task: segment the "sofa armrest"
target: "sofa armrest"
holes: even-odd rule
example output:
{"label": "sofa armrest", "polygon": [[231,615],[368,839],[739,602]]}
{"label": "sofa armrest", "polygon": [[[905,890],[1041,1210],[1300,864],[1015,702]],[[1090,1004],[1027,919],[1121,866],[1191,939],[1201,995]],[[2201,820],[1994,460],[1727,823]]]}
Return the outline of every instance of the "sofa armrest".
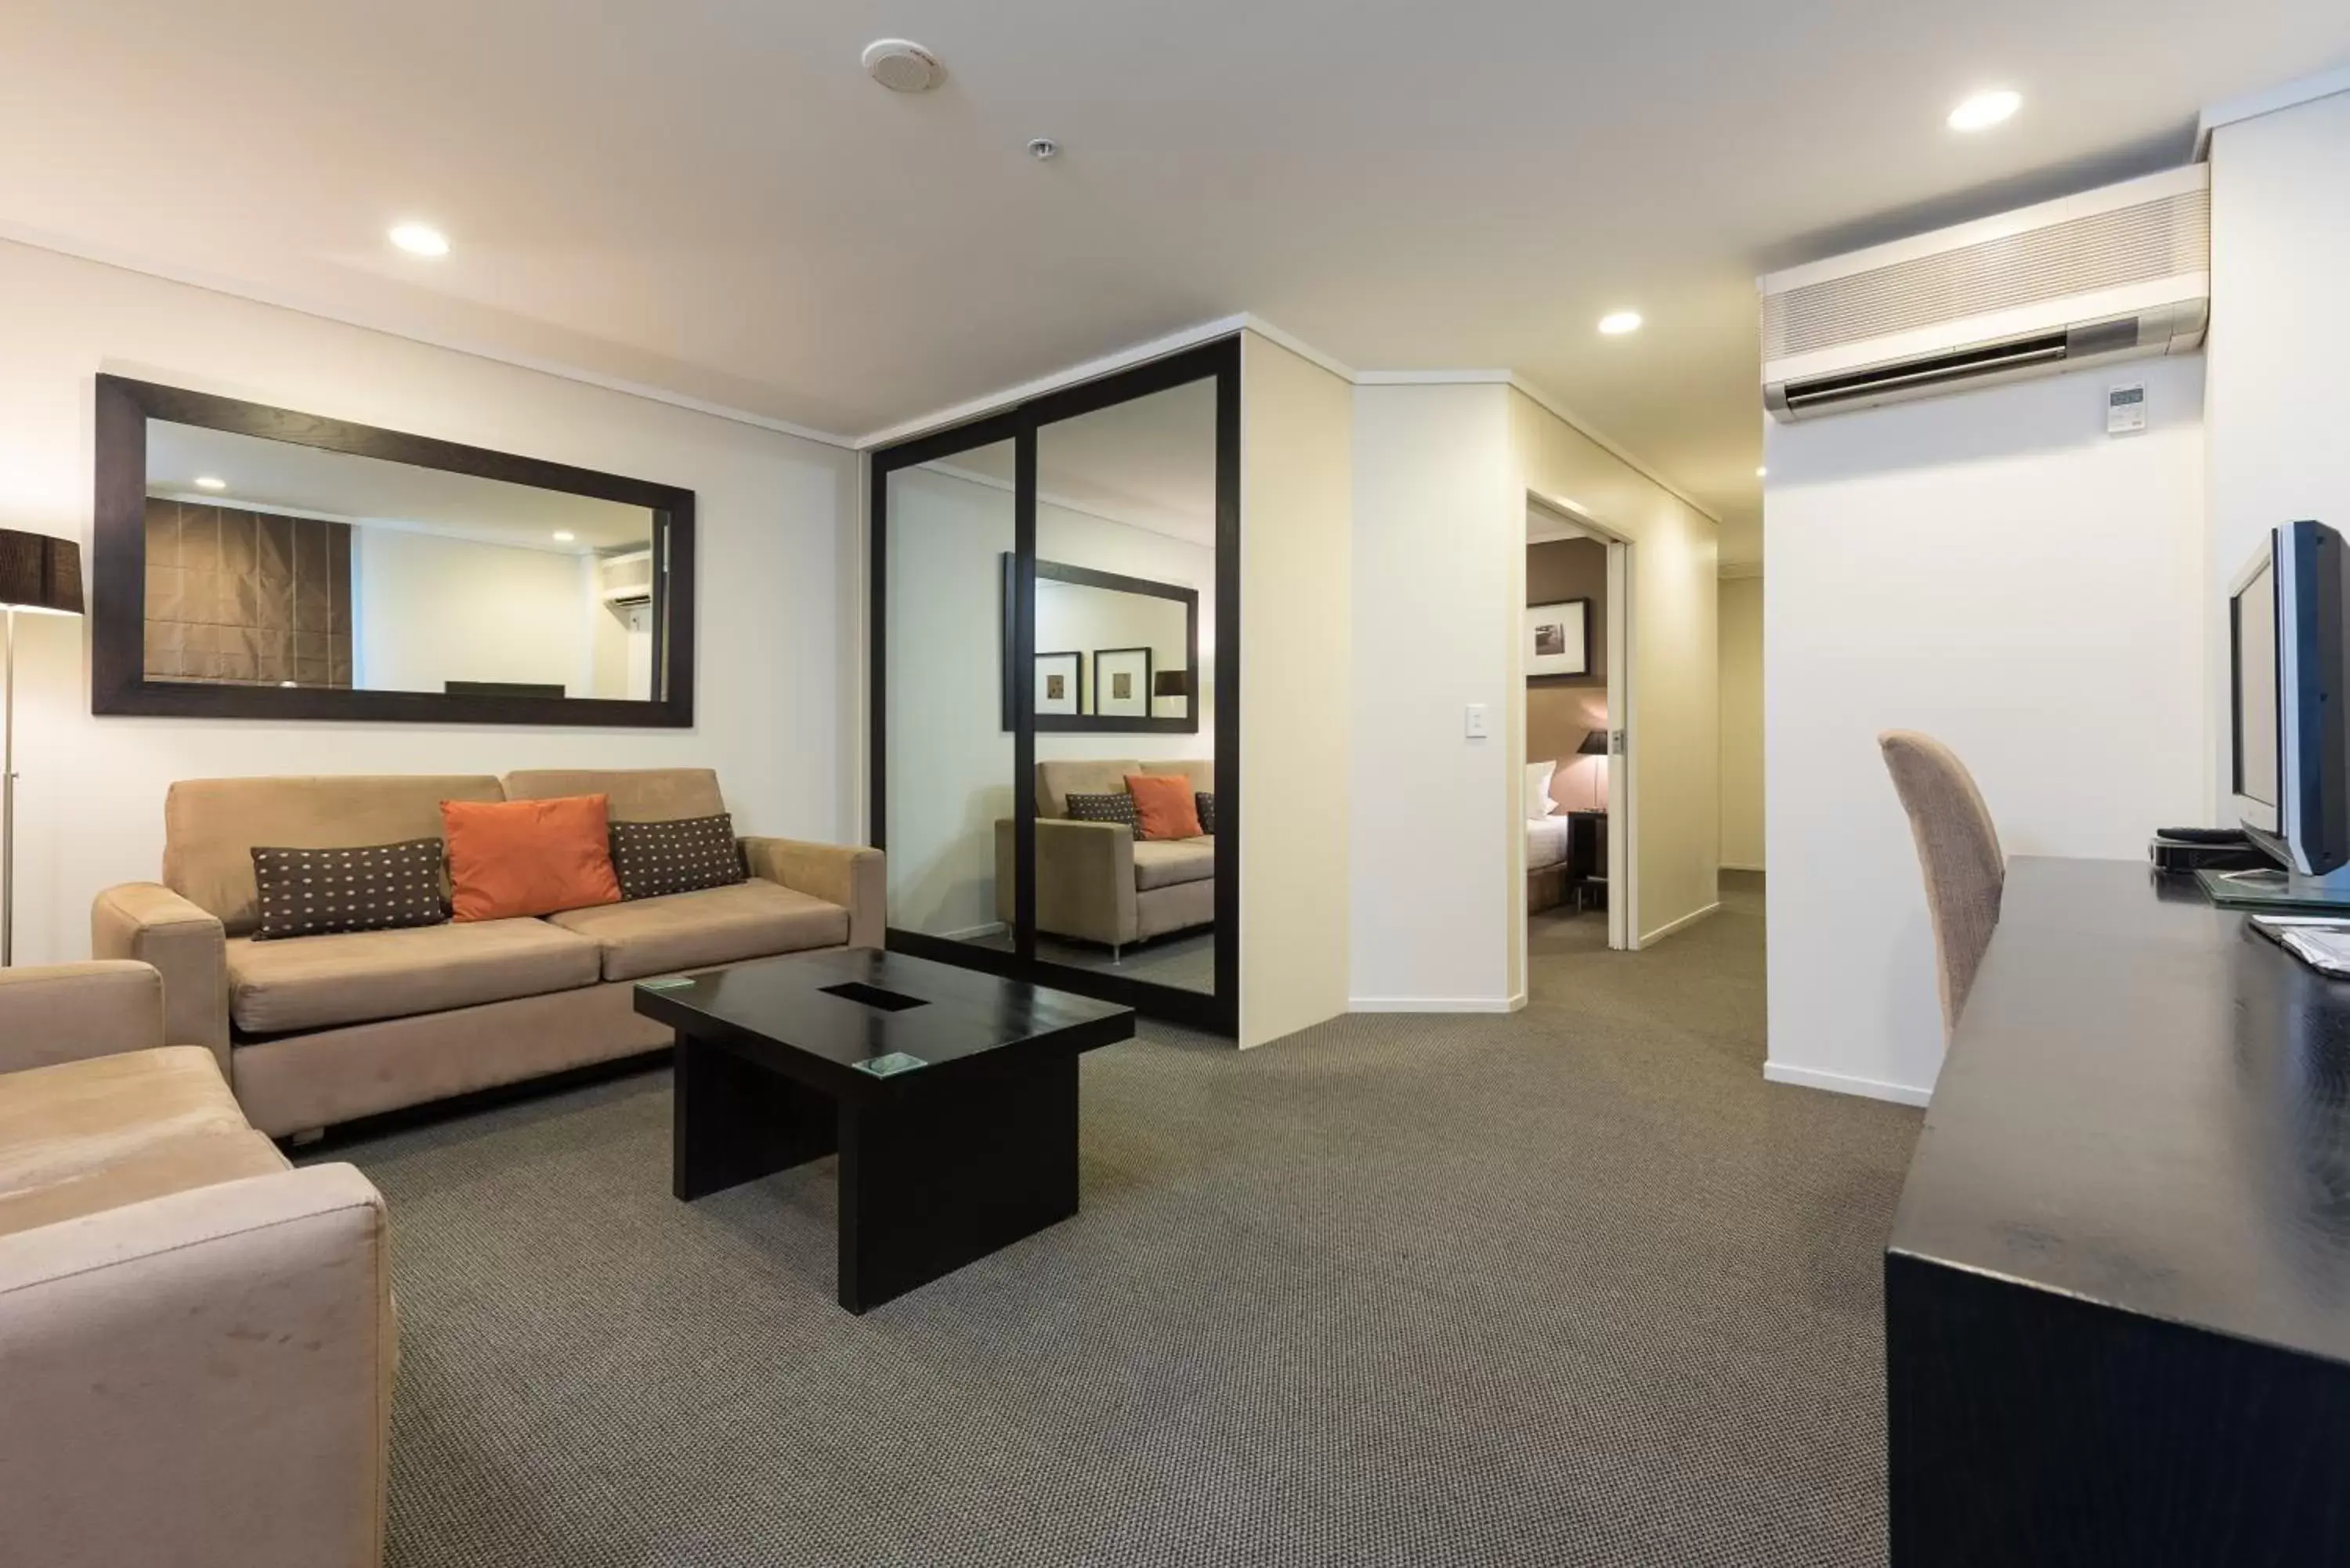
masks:
{"label": "sofa armrest", "polygon": [[164,995],[161,976],[148,964],[128,961],[95,961],[0,970],[0,1073],[159,1047],[164,1044]]}
{"label": "sofa armrest", "polygon": [[740,841],[751,875],[848,909],[850,916],[848,946],[879,949],[883,945],[886,922],[885,857],[879,849],[766,837],[746,837]]}
{"label": "sofa armrest", "polygon": [[[1132,830],[1125,825],[1040,817],[1036,822],[1036,919],[1039,931],[1118,946],[1137,940],[1138,927]],[[1014,822],[1000,819],[996,825],[997,894],[999,918],[1011,921],[1011,900],[1017,885]]]}
{"label": "sofa armrest", "polygon": [[92,908],[92,953],[100,960],[131,960],[151,965],[161,975],[164,1035],[168,1044],[201,1044],[213,1051],[225,1077],[230,1072],[228,999],[224,925],[219,919],[164,886],[135,882],[109,888],[97,896]]}
{"label": "sofa armrest", "polygon": [[199,1188],[0,1237],[0,1464],[11,1500],[0,1509],[0,1563],[56,1564],[234,1563],[253,1568],[378,1568],[382,1546],[389,1407],[394,1345],[383,1200],[354,1168],[330,1164]]}

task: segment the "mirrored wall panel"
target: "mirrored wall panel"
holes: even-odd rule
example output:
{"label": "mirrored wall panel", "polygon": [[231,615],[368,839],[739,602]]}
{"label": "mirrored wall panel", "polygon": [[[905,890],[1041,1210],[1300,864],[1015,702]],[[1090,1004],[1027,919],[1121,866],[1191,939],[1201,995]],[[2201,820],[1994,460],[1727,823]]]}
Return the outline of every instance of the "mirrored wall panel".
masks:
{"label": "mirrored wall panel", "polygon": [[1003,623],[1002,560],[1016,549],[1016,520],[1010,475],[1014,445],[1009,441],[886,474],[886,596],[883,652],[887,683],[886,839],[891,925],[929,937],[1012,950],[1015,919],[1014,738],[1002,722],[997,647]]}
{"label": "mirrored wall panel", "polygon": [[655,517],[650,508],[153,419],[146,438],[143,677],[156,682],[650,701],[655,690],[651,569]]}
{"label": "mirrored wall panel", "polygon": [[1236,671],[1218,661],[1217,614],[1238,603],[1240,344],[1230,338],[1070,388],[878,452],[872,460],[873,821],[887,858],[892,949],[1120,1002],[1188,1025],[1231,1033],[1238,1026]]}
{"label": "mirrored wall panel", "polygon": [[[1038,427],[1035,647],[1061,654],[1081,675],[1074,708],[1036,717],[1036,955],[1039,960],[1208,993],[1217,983],[1215,758],[1211,651],[1218,551],[1216,380],[1209,377]],[[1122,835],[1115,854],[1104,855],[1097,839]]]}

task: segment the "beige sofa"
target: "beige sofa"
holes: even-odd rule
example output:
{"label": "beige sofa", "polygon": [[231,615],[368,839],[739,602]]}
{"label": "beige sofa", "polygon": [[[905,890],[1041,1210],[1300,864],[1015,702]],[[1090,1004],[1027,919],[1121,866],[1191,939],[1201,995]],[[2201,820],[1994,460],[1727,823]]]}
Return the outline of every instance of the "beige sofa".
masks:
{"label": "beige sofa", "polygon": [[169,1563],[184,1568],[372,1568],[381,1558],[394,1333],[383,1203],[372,1186],[348,1164],[296,1168],[240,1113],[211,1051],[165,1042],[163,983],[147,965],[102,962],[0,971],[0,1563],[60,1568]]}
{"label": "beige sofa", "polygon": [[183,781],[168,793],[162,882],[111,888],[95,900],[92,941],[97,957],[144,961],[162,973],[170,1037],[213,1049],[252,1124],[272,1136],[301,1135],[335,1123],[656,1049],[671,1035],[632,1011],[633,984],[645,978],[802,950],[882,944],[885,888],[879,851],[758,837],[742,840],[752,879],[742,884],[534,918],[257,941],[253,846],[340,847],[441,836],[440,803],[606,794],[614,821],[660,821],[710,815],[725,810],[715,775],[707,770],[519,772],[504,776],[369,775]]}
{"label": "beige sofa", "polygon": [[[1069,820],[1066,803],[1070,794],[1123,794],[1129,773],[1186,776],[1198,793],[1214,792],[1214,770],[1211,759],[1146,763],[1128,760],[1047,761],[1036,763],[1036,919],[1040,932],[1102,943],[1113,948],[1213,922],[1215,838],[1211,836],[1169,841],[1138,841],[1124,825]],[[995,895],[998,919],[1013,924],[1017,877],[1013,821],[997,821]]]}

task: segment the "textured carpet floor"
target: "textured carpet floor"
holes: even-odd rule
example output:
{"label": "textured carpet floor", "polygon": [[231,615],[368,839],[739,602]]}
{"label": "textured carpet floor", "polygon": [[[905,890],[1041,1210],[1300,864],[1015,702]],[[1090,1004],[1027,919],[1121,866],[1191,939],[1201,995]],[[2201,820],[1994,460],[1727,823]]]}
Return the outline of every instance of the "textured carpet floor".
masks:
{"label": "textured carpet floor", "polygon": [[390,1501],[393,1568],[748,1568],[748,1564],[1346,1565],[1879,1563],[1884,1555],[1878,1258],[1918,1114],[1762,1082],[1762,931],[1751,884],[1717,917],[1642,955],[1599,951],[1599,915],[1536,921],[1532,1007],[1509,1018],[1351,1017],[1247,1055],[1163,1028],[1088,1057],[1084,1071],[1084,1211],[1076,1218],[858,1320],[834,1305],[832,1161],[682,1207],[669,1198],[667,1077],[651,1073],[343,1147],[390,1199],[403,1333]]}

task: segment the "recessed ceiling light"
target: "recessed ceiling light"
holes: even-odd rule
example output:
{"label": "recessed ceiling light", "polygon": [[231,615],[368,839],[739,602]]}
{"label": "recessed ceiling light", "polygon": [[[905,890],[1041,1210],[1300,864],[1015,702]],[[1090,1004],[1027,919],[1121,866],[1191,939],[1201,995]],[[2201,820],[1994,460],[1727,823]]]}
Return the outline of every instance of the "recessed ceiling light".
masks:
{"label": "recessed ceiling light", "polygon": [[211,475],[202,475],[194,478],[192,482],[196,488],[206,491],[222,491],[227,488],[226,483],[224,479]]}
{"label": "recessed ceiling light", "polygon": [[447,238],[440,230],[421,223],[403,223],[389,230],[389,239],[398,247],[412,254],[429,257],[439,257],[447,254],[451,246]]}
{"label": "recessed ceiling light", "polygon": [[1057,156],[1060,150],[1057,142],[1048,138],[1036,138],[1028,143],[1027,150],[1033,158],[1040,161],[1048,161]]}
{"label": "recessed ceiling light", "polygon": [[1961,101],[1948,116],[1948,124],[1951,129],[1964,132],[1977,131],[1995,126],[2008,119],[2019,109],[2022,100],[2018,93],[2006,89],[1993,89],[1977,93]]}
{"label": "recessed ceiling light", "polygon": [[554,540],[560,543],[568,543],[573,542],[576,536],[573,532],[566,530],[556,530],[552,535]]}
{"label": "recessed ceiling light", "polygon": [[1599,332],[1612,336],[1620,336],[1638,330],[1644,321],[1638,311],[1620,310],[1605,315],[1597,324]]}
{"label": "recessed ceiling light", "polygon": [[1755,477],[1762,478],[1767,475],[1768,471],[1766,466],[1759,466],[1754,470]]}

